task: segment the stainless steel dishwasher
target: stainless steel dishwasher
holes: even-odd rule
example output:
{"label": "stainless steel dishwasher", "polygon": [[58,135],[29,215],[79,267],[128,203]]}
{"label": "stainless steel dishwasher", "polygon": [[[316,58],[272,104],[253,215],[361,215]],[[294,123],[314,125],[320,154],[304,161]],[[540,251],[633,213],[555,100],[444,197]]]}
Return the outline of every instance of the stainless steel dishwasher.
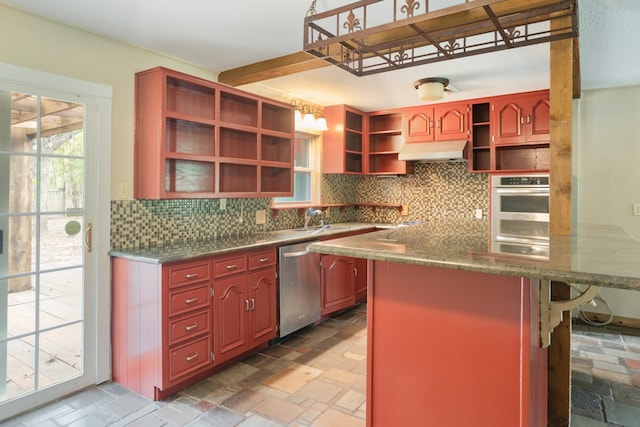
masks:
{"label": "stainless steel dishwasher", "polygon": [[305,242],[279,247],[278,252],[279,306],[279,337],[284,337],[319,320],[321,316],[320,255],[306,250],[307,245],[311,242]]}

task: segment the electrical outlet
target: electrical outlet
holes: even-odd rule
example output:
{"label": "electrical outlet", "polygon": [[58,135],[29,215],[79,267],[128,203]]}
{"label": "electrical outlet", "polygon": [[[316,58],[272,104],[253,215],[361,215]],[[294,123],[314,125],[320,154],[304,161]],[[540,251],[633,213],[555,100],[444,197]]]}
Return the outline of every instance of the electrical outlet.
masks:
{"label": "electrical outlet", "polygon": [[636,216],[640,216],[640,204],[633,204],[633,215]]}
{"label": "electrical outlet", "polygon": [[256,213],[256,224],[265,224],[266,222],[266,210],[257,210]]}
{"label": "electrical outlet", "polygon": [[219,199],[219,209],[222,210],[226,210],[227,204],[227,200],[226,198],[223,198]]}
{"label": "electrical outlet", "polygon": [[483,210],[481,209],[475,209],[475,218],[478,219],[482,219],[483,217]]}
{"label": "electrical outlet", "polygon": [[401,216],[407,216],[409,215],[408,208],[408,204],[403,203],[401,206]]}
{"label": "electrical outlet", "polygon": [[325,218],[329,218],[330,216],[330,207],[327,207],[325,211],[324,210],[324,214]]}

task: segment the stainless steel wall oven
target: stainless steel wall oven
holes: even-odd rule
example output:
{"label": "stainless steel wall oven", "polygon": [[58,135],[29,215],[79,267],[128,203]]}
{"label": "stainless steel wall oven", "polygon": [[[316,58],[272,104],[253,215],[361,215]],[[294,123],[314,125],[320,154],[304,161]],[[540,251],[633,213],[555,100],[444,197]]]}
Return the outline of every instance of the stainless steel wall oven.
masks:
{"label": "stainless steel wall oven", "polygon": [[491,177],[491,227],[492,251],[534,255],[548,256],[549,228],[549,174],[529,174],[527,175],[495,175]]}

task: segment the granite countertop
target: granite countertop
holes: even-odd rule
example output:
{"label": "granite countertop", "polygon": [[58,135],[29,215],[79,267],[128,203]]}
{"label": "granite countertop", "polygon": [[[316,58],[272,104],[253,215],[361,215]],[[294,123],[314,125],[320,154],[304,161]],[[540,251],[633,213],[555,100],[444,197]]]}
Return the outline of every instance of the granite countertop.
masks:
{"label": "granite countertop", "polygon": [[[114,249],[109,252],[110,256],[130,259],[142,262],[161,264],[217,255],[245,250],[271,246],[279,246],[328,238],[342,234],[357,231],[391,227],[387,224],[353,223],[341,223],[339,224],[330,224],[328,228],[320,230],[316,227],[291,229],[260,233],[249,235],[236,235],[220,237],[214,240],[183,243],[170,246],[143,248],[132,248]],[[318,231],[315,235],[313,231]]]}
{"label": "granite countertop", "polygon": [[640,291],[640,242],[618,227],[610,226],[581,225],[577,227],[579,231],[569,236],[550,235],[549,258],[545,259],[523,255],[508,255],[490,252],[487,222],[475,220],[430,221],[421,225],[398,228],[320,242],[314,242],[309,245],[309,250],[322,253],[396,262],[543,279]]}

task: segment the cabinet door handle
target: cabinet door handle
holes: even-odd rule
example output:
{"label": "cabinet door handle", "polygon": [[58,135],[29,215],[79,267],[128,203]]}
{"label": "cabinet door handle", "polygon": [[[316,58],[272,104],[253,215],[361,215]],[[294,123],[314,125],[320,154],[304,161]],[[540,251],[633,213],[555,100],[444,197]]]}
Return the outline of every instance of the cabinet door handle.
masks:
{"label": "cabinet door handle", "polygon": [[251,298],[251,304],[250,311],[254,311],[255,309],[255,299],[253,298]]}
{"label": "cabinet door handle", "polygon": [[259,262],[262,263],[269,261],[269,258],[260,258]]}
{"label": "cabinet door handle", "polygon": [[249,301],[245,299],[244,301],[245,303],[245,312],[248,312],[249,310]]}
{"label": "cabinet door handle", "polygon": [[186,356],[185,359],[188,362],[190,362],[198,358],[198,354],[197,352],[190,356]]}
{"label": "cabinet door handle", "polygon": [[356,277],[358,276],[358,272],[357,268],[354,267],[354,276]]}
{"label": "cabinet door handle", "polygon": [[228,269],[228,270],[237,268],[237,264],[230,264],[232,265],[228,265],[227,264],[226,269]]}
{"label": "cabinet door handle", "polygon": [[198,297],[193,297],[195,298],[187,299],[185,300],[185,304],[190,304],[194,303],[198,301]]}
{"label": "cabinet door handle", "polygon": [[189,274],[186,274],[185,277],[187,279],[191,279],[196,278],[198,277],[198,273],[193,273]]}
{"label": "cabinet door handle", "polygon": [[198,324],[196,322],[195,324],[189,325],[184,327],[185,331],[190,331],[195,329],[198,328]]}

